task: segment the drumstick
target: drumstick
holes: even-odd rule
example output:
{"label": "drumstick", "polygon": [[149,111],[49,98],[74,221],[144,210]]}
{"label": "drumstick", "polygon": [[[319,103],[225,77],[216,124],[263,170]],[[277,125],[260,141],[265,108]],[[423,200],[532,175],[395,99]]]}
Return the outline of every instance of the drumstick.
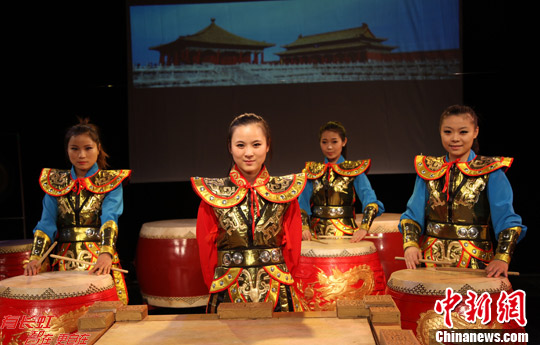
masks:
{"label": "drumstick", "polygon": [[54,248],[56,245],[57,243],[56,240],[44,254],[38,262],[38,267],[40,267],[43,262],[46,258],[51,252]]}
{"label": "drumstick", "polygon": [[[461,268],[463,267],[434,267],[434,269],[444,271],[453,271],[462,272],[479,273],[486,274],[485,269]],[[515,272],[509,271],[508,270],[507,275],[518,276],[520,275],[519,272]]]}
{"label": "drumstick", "polygon": [[312,238],[310,240],[318,243],[325,244],[329,244],[327,243],[322,241]]}
{"label": "drumstick", "polygon": [[[422,263],[438,264],[443,265],[449,265],[453,264],[453,262],[447,261],[438,261],[422,259],[419,259],[419,262]],[[405,258],[403,257],[395,257],[396,260],[403,260],[404,262]]]}
{"label": "drumstick", "polygon": [[[93,263],[79,260],[57,255],[51,254],[50,256],[53,258],[60,259],[73,262],[87,265],[91,265],[92,266],[97,264],[95,263]],[[125,273],[129,273],[127,270],[111,267],[111,270]]]}
{"label": "drumstick", "polygon": [[[325,235],[320,235],[319,238],[328,239],[339,239],[343,238],[347,239],[353,237],[350,235],[337,236]],[[377,239],[382,237],[382,235],[379,235],[369,234],[365,236],[364,239]]]}

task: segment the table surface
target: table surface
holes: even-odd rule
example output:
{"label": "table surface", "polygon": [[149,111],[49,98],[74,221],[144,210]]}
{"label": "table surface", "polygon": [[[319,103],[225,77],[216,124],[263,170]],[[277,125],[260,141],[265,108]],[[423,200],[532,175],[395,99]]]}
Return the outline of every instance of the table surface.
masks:
{"label": "table surface", "polygon": [[162,345],[173,344],[247,344],[266,345],[285,344],[289,345],[304,344],[316,345],[347,344],[374,345],[375,343],[370,326],[366,318],[351,319],[340,319],[335,317],[305,317],[307,313],[282,313],[292,315],[275,316],[270,319],[218,319],[216,315],[150,315],[142,321],[117,322],[101,336],[95,345],[142,344],[158,344]]}

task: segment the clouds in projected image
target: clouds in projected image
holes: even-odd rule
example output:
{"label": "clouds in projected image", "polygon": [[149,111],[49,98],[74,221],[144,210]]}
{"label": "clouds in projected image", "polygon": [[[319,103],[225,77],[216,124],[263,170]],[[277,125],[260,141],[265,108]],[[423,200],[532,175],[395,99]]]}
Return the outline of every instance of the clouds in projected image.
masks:
{"label": "clouds in projected image", "polygon": [[199,4],[130,6],[132,57],[133,65],[159,64],[159,53],[148,48],[174,41],[180,36],[193,35],[210,24],[211,17],[222,28],[236,35],[254,40],[274,43],[274,47],[264,49],[265,62],[279,61],[279,56],[274,54],[285,50],[282,46],[295,41],[299,35],[305,36],[359,27],[365,22],[376,37],[388,39],[384,43],[395,48],[392,52],[408,52],[459,49],[459,1],[455,0],[391,0],[382,2],[374,0],[293,0],[289,1],[263,1]]}

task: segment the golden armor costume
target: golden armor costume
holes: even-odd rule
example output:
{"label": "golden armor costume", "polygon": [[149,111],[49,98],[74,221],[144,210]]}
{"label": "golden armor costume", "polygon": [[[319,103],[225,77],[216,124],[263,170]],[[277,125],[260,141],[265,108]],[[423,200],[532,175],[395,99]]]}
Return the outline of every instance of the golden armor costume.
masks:
{"label": "golden armor costume", "polygon": [[302,311],[294,285],[294,281],[291,274],[297,264],[300,255],[301,237],[301,219],[297,199],[305,186],[305,174],[296,174],[279,177],[271,177],[264,166],[252,186],[234,166],[227,178],[191,178],[194,191],[202,198],[197,220],[197,237],[203,275],[211,293],[206,312],[215,313],[220,302],[247,303],[245,302],[273,302],[275,311]]}
{"label": "golden armor costume", "polygon": [[[425,259],[439,261],[453,261],[457,267],[484,268],[493,259],[501,260],[509,263],[518,239],[524,236],[526,229],[521,223],[521,218],[512,211],[512,191],[503,171],[511,165],[513,158],[477,156],[471,151],[468,162],[447,162],[445,157],[416,156],[415,161],[416,170],[418,175],[414,193],[409,201],[407,211],[401,216],[400,225],[404,240],[404,250],[411,246],[419,247],[422,251]],[[493,252],[491,237],[492,230],[498,239],[497,250]]]}
{"label": "golden armor costume", "polygon": [[[117,220],[123,209],[122,189],[120,184],[131,175],[131,170],[98,170],[96,163],[84,178],[73,178],[74,172],[69,170],[43,169],[40,176],[39,183],[46,194],[43,203],[43,213],[40,221],[34,230],[34,239],[32,251],[29,260],[39,260],[54,241],[58,242],[57,251],[58,255],[89,262],[95,263],[100,253],[109,253],[112,258],[112,267],[120,268],[120,262],[116,248],[116,242],[118,234]],[[52,264],[53,270],[91,270],[93,266],[75,263],[71,261],[55,259]],[[117,271],[111,271],[116,286],[119,299],[127,305],[128,299],[126,286],[123,274]]]}
{"label": "golden armor costume", "polygon": [[[337,236],[352,235],[357,229],[364,229],[368,231],[375,217],[384,212],[384,205],[377,199],[365,174],[370,166],[371,160],[345,161],[341,156],[337,164],[316,162],[307,162],[303,171],[309,180],[299,200],[302,211],[303,229],[310,229],[314,236],[324,235]],[[362,221],[359,227],[355,220],[355,206],[356,194],[360,195],[360,201],[364,207]]]}

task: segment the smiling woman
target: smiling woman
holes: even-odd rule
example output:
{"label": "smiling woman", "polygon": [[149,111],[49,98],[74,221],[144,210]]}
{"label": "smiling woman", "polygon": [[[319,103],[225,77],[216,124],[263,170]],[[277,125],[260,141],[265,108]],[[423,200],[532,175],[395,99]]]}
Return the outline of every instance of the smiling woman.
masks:
{"label": "smiling woman", "polygon": [[220,178],[210,178],[192,177],[191,181],[195,192],[202,198],[197,219],[197,238],[202,269],[205,282],[209,288],[210,296],[207,307],[207,312],[215,313],[221,302],[272,302],[274,311],[286,312],[303,310],[291,273],[295,270],[300,256],[301,234],[301,218],[297,198],[305,186],[305,177],[304,173],[273,177],[269,174],[264,165],[267,155],[271,150],[270,130],[264,118],[254,114],[242,114],[230,123],[227,142],[234,164],[228,177]]}
{"label": "smiling woman", "polygon": [[[455,105],[449,107],[442,113],[440,121],[440,133],[442,145],[447,152],[446,156],[437,157],[429,156],[417,156],[415,160],[417,175],[414,191],[400,220],[400,230],[403,234],[404,254],[408,268],[415,269],[421,258],[437,261],[451,261],[457,267],[485,268],[489,277],[507,276],[508,268],[515,246],[525,235],[527,228],[522,224],[521,217],[514,213],[512,188],[504,173],[512,164],[513,158],[479,156],[475,152],[478,146],[476,141],[479,131],[477,115],[473,109],[467,106]],[[497,247],[494,251],[490,236],[492,228],[498,239]]]}

